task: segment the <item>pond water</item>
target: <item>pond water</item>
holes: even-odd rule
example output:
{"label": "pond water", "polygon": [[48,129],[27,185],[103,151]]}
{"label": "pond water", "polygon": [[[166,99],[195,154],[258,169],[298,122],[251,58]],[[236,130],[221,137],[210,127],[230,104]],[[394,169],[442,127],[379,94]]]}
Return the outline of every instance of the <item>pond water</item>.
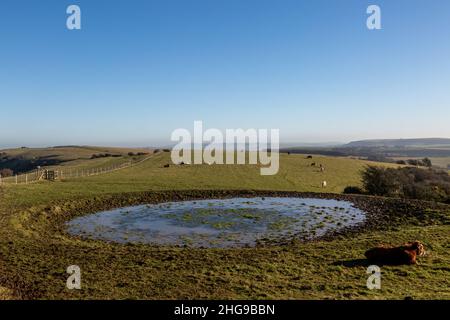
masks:
{"label": "pond water", "polygon": [[200,247],[241,247],[259,244],[279,243],[300,237],[310,239],[323,235],[327,232],[361,224],[365,219],[365,213],[354,206],[351,202],[334,200],[309,198],[260,197],[256,198],[241,198],[187,201],[135,206],[107,211],[76,218],[66,223],[70,234],[95,239],[125,243],[129,242],[159,245],[170,245]]}

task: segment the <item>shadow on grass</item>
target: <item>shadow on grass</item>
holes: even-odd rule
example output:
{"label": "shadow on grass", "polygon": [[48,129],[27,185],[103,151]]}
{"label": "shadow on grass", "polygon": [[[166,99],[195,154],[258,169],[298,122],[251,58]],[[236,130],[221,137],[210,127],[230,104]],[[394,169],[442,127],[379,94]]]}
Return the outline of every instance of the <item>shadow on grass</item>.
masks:
{"label": "shadow on grass", "polygon": [[371,263],[366,259],[354,259],[350,260],[343,260],[332,263],[332,265],[336,266],[355,267],[367,267],[371,265]]}
{"label": "shadow on grass", "polygon": [[394,262],[388,263],[380,261],[370,261],[366,259],[354,259],[352,260],[347,260],[337,261],[333,263],[332,264],[332,265],[337,266],[343,266],[352,268],[353,267],[367,267],[371,265],[376,265],[380,267],[383,266],[396,266],[409,265],[401,262]]}

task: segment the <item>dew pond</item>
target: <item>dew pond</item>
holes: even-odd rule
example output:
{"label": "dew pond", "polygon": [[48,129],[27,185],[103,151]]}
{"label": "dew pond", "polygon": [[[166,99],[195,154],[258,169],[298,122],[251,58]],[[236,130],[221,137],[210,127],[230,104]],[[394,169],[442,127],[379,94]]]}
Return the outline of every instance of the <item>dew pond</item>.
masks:
{"label": "dew pond", "polygon": [[167,245],[220,248],[253,246],[259,244],[281,243],[295,238],[312,239],[345,227],[355,226],[365,221],[365,213],[354,206],[351,202],[325,199],[285,197],[259,197],[257,198],[241,198],[187,201],[142,205],[112,210],[75,218],[67,223],[69,234],[95,239],[124,243],[143,243],[157,245]]}

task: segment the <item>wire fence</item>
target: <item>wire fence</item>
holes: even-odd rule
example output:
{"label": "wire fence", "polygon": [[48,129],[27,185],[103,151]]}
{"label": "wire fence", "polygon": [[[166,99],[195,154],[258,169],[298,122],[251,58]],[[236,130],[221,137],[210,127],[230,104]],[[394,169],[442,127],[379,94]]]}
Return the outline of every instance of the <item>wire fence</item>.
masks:
{"label": "wire fence", "polygon": [[50,168],[39,168],[26,173],[5,177],[0,176],[0,185],[5,184],[29,184],[38,182],[44,180],[61,180],[86,177],[100,175],[135,166],[149,159],[151,155],[141,159],[136,160],[132,159],[122,163],[112,164],[104,166],[89,168],[66,168],[62,167]]}

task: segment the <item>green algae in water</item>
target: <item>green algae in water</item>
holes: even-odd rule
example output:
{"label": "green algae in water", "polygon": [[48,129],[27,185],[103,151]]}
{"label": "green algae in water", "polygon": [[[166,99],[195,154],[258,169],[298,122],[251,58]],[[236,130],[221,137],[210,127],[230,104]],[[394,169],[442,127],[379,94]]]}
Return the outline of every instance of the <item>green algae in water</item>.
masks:
{"label": "green algae in water", "polygon": [[354,207],[351,202],[325,199],[303,198],[282,198],[268,197],[266,198],[241,198],[174,202],[151,205],[150,204],[107,211],[81,217],[75,219],[67,223],[69,233],[89,238],[126,243],[145,243],[155,245],[170,245],[196,247],[238,247],[277,243],[300,237],[313,238],[335,230],[360,224],[365,220],[365,213]]}

